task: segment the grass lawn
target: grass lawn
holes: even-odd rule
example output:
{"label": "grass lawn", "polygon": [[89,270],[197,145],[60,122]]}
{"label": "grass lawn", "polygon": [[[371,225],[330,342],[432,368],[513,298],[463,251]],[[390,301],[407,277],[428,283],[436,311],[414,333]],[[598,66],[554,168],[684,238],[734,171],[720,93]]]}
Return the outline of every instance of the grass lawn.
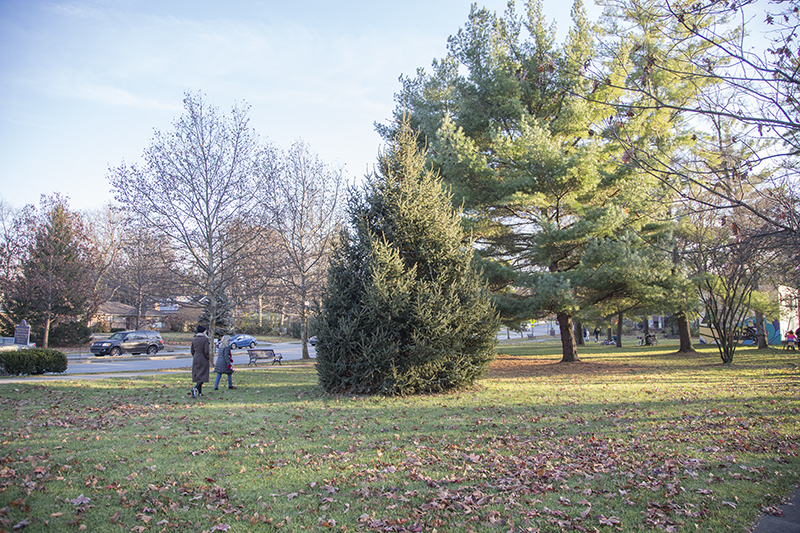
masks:
{"label": "grass lawn", "polygon": [[188,397],[189,371],[128,378],[16,382],[0,379],[0,530],[51,531],[456,531],[495,532],[522,531],[746,531],[760,514],[792,492],[800,480],[800,377],[798,352],[738,349],[733,365],[723,367],[713,347],[691,356],[674,356],[675,345],[620,349],[592,344],[580,350],[581,363],[561,364],[558,342],[501,345],[501,355],[475,390],[444,395],[404,398],[327,396],[317,388],[314,365],[298,363],[236,372],[237,390],[206,390],[203,398]]}

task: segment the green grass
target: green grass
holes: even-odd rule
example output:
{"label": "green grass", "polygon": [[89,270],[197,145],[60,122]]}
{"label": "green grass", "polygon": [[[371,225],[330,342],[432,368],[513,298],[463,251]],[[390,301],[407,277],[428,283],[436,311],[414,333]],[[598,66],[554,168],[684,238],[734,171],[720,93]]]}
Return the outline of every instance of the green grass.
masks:
{"label": "green grass", "polygon": [[800,403],[797,352],[738,350],[733,365],[723,366],[711,347],[691,356],[675,356],[676,345],[621,349],[590,344],[580,349],[581,363],[561,365],[558,342],[501,345],[501,366],[471,391],[410,398],[332,397],[318,390],[314,366],[301,363],[236,372],[237,391],[206,389],[203,399],[188,398],[189,372],[167,372],[134,378],[33,382],[0,382],[0,529],[79,531],[442,531],[746,531],[765,507],[775,505],[800,482]]}

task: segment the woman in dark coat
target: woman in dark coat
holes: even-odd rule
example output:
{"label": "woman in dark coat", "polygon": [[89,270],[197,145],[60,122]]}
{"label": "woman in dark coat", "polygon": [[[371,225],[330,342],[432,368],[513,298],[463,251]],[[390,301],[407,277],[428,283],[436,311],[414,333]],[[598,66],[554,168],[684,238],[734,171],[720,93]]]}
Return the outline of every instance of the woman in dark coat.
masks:
{"label": "woman in dark coat", "polygon": [[202,326],[197,326],[197,332],[191,344],[191,353],[193,357],[192,376],[192,381],[196,384],[192,389],[192,397],[202,396],[202,384],[209,381],[210,359],[210,342],[205,332],[206,328]]}
{"label": "woman in dark coat", "polygon": [[222,374],[227,374],[229,389],[236,389],[232,382],[232,376],[233,372],[231,355],[230,340],[230,336],[226,335],[221,340],[218,350],[215,365],[215,372],[217,373],[214,386],[214,390],[218,390],[218,387]]}

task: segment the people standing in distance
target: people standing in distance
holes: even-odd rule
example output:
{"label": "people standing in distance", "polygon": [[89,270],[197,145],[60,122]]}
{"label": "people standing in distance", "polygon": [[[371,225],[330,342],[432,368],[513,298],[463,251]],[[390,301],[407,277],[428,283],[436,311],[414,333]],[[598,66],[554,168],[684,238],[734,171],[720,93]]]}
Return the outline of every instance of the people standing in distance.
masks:
{"label": "people standing in distance", "polygon": [[192,375],[192,381],[196,384],[191,390],[192,397],[202,396],[202,384],[209,381],[210,365],[210,341],[206,334],[206,327],[198,325],[196,329],[196,334],[192,342],[190,350],[193,358]]}

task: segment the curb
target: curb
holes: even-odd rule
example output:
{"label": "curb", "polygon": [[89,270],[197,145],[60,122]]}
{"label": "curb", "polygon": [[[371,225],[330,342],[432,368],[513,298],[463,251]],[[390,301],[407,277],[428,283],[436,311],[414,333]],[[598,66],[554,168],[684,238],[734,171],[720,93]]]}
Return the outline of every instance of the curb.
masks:
{"label": "curb", "polygon": [[777,506],[780,510],[781,515],[777,516],[770,514],[763,515],[756,523],[751,533],[800,533],[800,487],[792,495],[786,498],[784,504]]}
{"label": "curb", "polygon": [[96,356],[90,353],[80,353],[76,354],[66,354],[68,361],[77,363],[106,362],[110,360],[155,360],[166,359],[189,358],[192,356],[188,353],[166,354],[158,354],[153,356],[149,356],[144,354],[137,355],[125,354],[116,357],[108,356]]}

